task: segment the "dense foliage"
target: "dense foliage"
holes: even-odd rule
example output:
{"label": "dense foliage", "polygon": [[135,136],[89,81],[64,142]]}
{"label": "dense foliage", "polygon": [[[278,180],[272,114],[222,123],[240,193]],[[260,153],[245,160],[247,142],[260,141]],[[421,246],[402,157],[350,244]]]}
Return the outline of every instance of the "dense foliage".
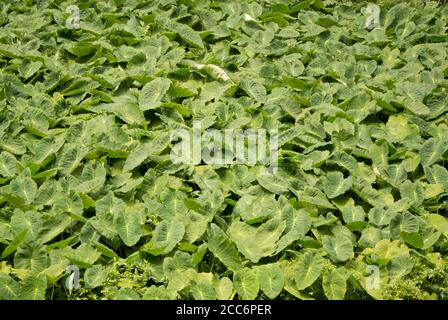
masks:
{"label": "dense foliage", "polygon": [[[446,162],[448,154],[447,37],[448,6],[432,2],[381,2],[380,27],[367,28],[366,2],[261,0],[255,1],[180,0],[1,1],[0,10],[0,299],[231,299],[448,299],[448,173]],[[261,174],[262,164],[184,164],[171,161],[171,133],[176,129],[190,130],[198,120],[204,129],[279,129],[279,169],[272,175]],[[65,284],[76,280],[69,266],[80,268],[80,286],[68,291]]]}

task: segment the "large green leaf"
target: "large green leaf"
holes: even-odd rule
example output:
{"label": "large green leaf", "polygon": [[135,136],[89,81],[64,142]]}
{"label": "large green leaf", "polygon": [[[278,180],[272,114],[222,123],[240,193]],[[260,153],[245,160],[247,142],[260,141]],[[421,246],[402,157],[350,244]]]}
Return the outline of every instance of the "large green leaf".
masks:
{"label": "large green leaf", "polygon": [[436,214],[430,214],[428,218],[428,220],[434,228],[442,233],[446,236],[448,236],[448,220],[444,217],[440,215]]}
{"label": "large green leaf", "polygon": [[141,223],[141,215],[139,211],[142,210],[142,206],[135,206],[133,207],[129,207],[124,210],[120,210],[115,213],[113,220],[115,230],[120,237],[127,246],[132,246],[136,244],[142,236]]}
{"label": "large green leaf", "polygon": [[308,252],[300,256],[295,267],[294,274],[294,279],[298,290],[302,290],[305,289],[314,283],[321,274],[324,266],[324,261],[322,257],[317,254],[315,254]]}
{"label": "large green leaf", "polygon": [[1,259],[3,259],[10,255],[12,253],[21,245],[25,238],[27,234],[28,230],[26,229],[24,229],[24,230],[17,234],[14,238],[4,250],[1,256]]}
{"label": "large green leaf", "polygon": [[164,220],[158,223],[153,233],[151,252],[154,254],[166,254],[173,250],[176,245],[181,241],[185,233],[185,226],[183,222],[177,219],[172,219],[174,220],[168,221]]}
{"label": "large green leaf", "polygon": [[47,251],[46,253],[45,247],[38,242],[31,242],[27,243],[22,243],[17,250],[14,256],[14,267],[18,269],[23,269],[30,270],[34,272],[40,272],[47,268],[48,260]]}
{"label": "large green leaf", "polygon": [[284,276],[281,269],[279,265],[275,263],[259,266],[256,270],[260,287],[260,288],[270,299],[274,299],[279,295],[283,288],[284,284]]}
{"label": "large green leaf", "polygon": [[241,216],[245,222],[251,224],[263,221],[267,219],[276,209],[277,205],[273,195],[264,195],[259,197],[250,195],[245,195],[240,198],[234,208],[233,213],[238,216]]}
{"label": "large green leaf", "polygon": [[140,109],[144,111],[160,107],[162,98],[168,90],[171,83],[170,79],[162,78],[155,78],[155,79],[146,84],[142,89],[139,96],[139,105]]}
{"label": "large green leaf", "polygon": [[20,290],[19,283],[6,273],[0,272],[0,286],[3,290],[0,290],[0,298],[3,300],[14,300],[19,298],[20,296]]}
{"label": "large green leaf", "polygon": [[18,210],[12,215],[10,223],[12,233],[17,236],[25,230],[27,230],[26,238],[25,239],[30,242],[35,241],[39,238],[39,234],[42,230],[43,227],[42,222],[42,217],[38,212],[34,211],[28,211],[24,212],[20,210]]}
{"label": "large green leaf", "polygon": [[326,297],[330,300],[343,300],[347,289],[346,276],[346,271],[342,269],[335,269],[324,273],[323,276],[322,284]]}
{"label": "large green leaf", "polygon": [[87,244],[82,244],[75,249],[68,247],[64,248],[61,254],[76,266],[87,268],[91,267],[100,257],[102,255],[95,249],[91,246]]}
{"label": "large green leaf", "polygon": [[214,279],[214,287],[216,294],[217,299],[220,300],[229,300],[232,295],[233,289],[233,285],[232,281],[228,278],[227,277],[223,277],[220,279]]}
{"label": "large green leaf", "polygon": [[221,261],[228,267],[233,270],[237,270],[242,268],[242,263],[235,247],[226,234],[215,224],[211,224],[209,229],[207,233],[208,237],[208,247],[211,252]]}
{"label": "large green leaf", "polygon": [[175,22],[171,22],[168,26],[171,30],[179,34],[180,37],[189,44],[196,47],[200,48],[204,48],[204,45],[201,38],[197,32],[195,31],[190,27],[188,25]]}
{"label": "large green leaf", "polygon": [[448,170],[445,168],[439,165],[435,164],[429,168],[425,168],[425,172],[429,181],[434,184],[439,184],[444,187],[443,188],[445,192],[448,192]]}
{"label": "large green leaf", "polygon": [[352,184],[353,180],[351,177],[344,179],[342,172],[332,172],[327,174],[324,182],[323,189],[328,198],[334,198],[339,196],[349,190]]}
{"label": "large green leaf", "polygon": [[[421,5],[414,1],[376,5],[329,0],[277,1],[103,1],[93,0],[70,6],[68,1],[0,1],[0,299],[240,299],[443,299],[447,240],[448,150],[447,38],[446,29],[448,6],[441,1]],[[64,290],[65,272],[80,268],[80,290]],[[367,288],[366,273],[378,266],[380,289]],[[380,24],[375,30],[370,19],[379,12]]]}
{"label": "large green leaf", "polygon": [[253,270],[246,268],[235,271],[233,278],[233,283],[236,290],[238,294],[242,299],[249,300],[255,299],[258,294],[260,287],[258,279],[256,274]]}
{"label": "large green leaf", "polygon": [[337,263],[339,262],[343,262],[354,257],[353,245],[350,239],[345,236],[337,234],[336,236],[332,237],[328,236],[324,236],[322,240],[324,250],[327,252],[332,260]]}
{"label": "large green leaf", "polygon": [[21,300],[44,300],[45,298],[46,289],[47,285],[47,281],[46,277],[44,273],[39,273],[29,272],[22,281],[20,291],[20,296],[19,296]]}
{"label": "large green leaf", "polygon": [[266,90],[264,86],[258,81],[256,79],[250,78],[246,78],[246,77],[241,79],[241,88],[251,97],[258,102],[265,102],[266,98]]}
{"label": "large green leaf", "polygon": [[213,275],[210,273],[201,273],[197,274],[196,279],[193,284],[192,287],[192,293],[195,300],[214,300],[217,298],[216,293],[213,286]]}
{"label": "large green leaf", "polygon": [[157,154],[163,151],[167,146],[169,142],[169,133],[163,132],[156,137],[152,141],[140,144],[130,153],[124,164],[123,170],[128,171],[132,170],[138,166],[143,162],[149,157],[153,155]]}
{"label": "large green leaf", "polygon": [[242,222],[233,222],[229,229],[229,234],[230,238],[237,246],[239,251],[245,256],[253,262],[256,263],[263,257],[269,256],[275,252],[277,246],[276,243],[285,228],[285,223],[279,219],[271,219],[258,227],[254,227]]}
{"label": "large green leaf", "polygon": [[0,174],[5,177],[13,177],[18,172],[17,167],[17,161],[13,154],[9,153],[10,152],[3,151],[0,155]]}
{"label": "large green leaf", "polygon": [[424,199],[424,190],[422,185],[420,182],[416,182],[412,183],[411,181],[407,180],[400,187],[400,191],[401,197],[406,199],[410,202],[409,203],[415,206],[417,206],[421,205]]}
{"label": "large green leaf", "polygon": [[29,175],[29,171],[25,171],[22,175],[13,180],[10,185],[10,189],[13,194],[23,199],[26,203],[31,204],[34,200],[36,196],[38,188],[36,183]]}
{"label": "large green leaf", "polygon": [[428,167],[438,161],[441,157],[448,149],[448,143],[446,139],[438,138],[429,138],[423,145],[420,150],[421,163],[424,167]]}
{"label": "large green leaf", "polygon": [[289,245],[305,236],[310,229],[311,225],[311,221],[310,214],[306,210],[302,209],[300,210],[291,210],[291,217],[285,217],[286,226],[285,233],[279,240],[277,244],[276,254],[282,251]]}
{"label": "large green leaf", "polygon": [[100,286],[106,280],[108,275],[110,271],[110,269],[99,265],[94,265],[94,266],[86,270],[84,274],[84,280],[86,285],[90,288],[94,288]]}

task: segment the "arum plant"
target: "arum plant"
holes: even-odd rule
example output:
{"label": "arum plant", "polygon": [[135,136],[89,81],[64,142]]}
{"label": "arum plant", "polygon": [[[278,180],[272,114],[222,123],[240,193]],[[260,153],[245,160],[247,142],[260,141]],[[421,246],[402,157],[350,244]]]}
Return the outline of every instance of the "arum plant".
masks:
{"label": "arum plant", "polygon": [[447,5],[429,1],[380,1],[376,3],[326,0],[196,1],[89,1],[75,6],[72,1],[1,1],[0,10],[0,299],[447,299],[448,184],[447,18]]}

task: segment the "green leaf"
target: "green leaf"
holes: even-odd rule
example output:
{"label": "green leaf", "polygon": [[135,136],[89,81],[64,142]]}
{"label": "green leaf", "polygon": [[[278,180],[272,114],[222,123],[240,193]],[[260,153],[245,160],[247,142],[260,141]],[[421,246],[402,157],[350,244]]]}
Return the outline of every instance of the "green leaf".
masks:
{"label": "green leaf", "polygon": [[296,241],[304,237],[311,227],[311,221],[310,214],[306,210],[302,209],[297,211],[296,210],[292,211],[292,215],[291,220],[285,220],[286,224],[286,233],[278,240],[277,245],[276,254],[280,252],[295,241]]}
{"label": "green leaf", "polygon": [[238,252],[233,244],[225,233],[215,224],[211,224],[209,229],[207,233],[208,237],[208,247],[210,251],[216,257],[225,265],[232,270],[237,270],[242,268],[242,263],[239,256],[238,257]]}
{"label": "green leaf", "polygon": [[363,208],[360,206],[355,206],[354,204],[354,200],[351,198],[345,198],[338,201],[334,201],[334,202],[342,214],[343,220],[348,224],[365,221],[364,220],[366,215]]}
{"label": "green leaf", "polygon": [[21,282],[20,291],[20,300],[45,300],[45,294],[47,286],[47,280],[45,274],[41,273],[29,272]]}
{"label": "green leaf", "polygon": [[277,263],[270,263],[272,264],[263,265],[256,268],[258,279],[260,285],[260,289],[265,293],[268,298],[273,299],[279,295],[283,288],[285,280],[282,271],[280,267]]}
{"label": "green leaf", "polygon": [[203,49],[204,45],[201,38],[196,31],[195,31],[190,27],[188,25],[175,22],[171,22],[168,26],[171,30],[177,33],[184,41],[193,46],[199,48]]}
{"label": "green leaf", "polygon": [[36,196],[38,188],[36,183],[33,179],[28,176],[21,175],[12,181],[11,182],[10,187],[11,193],[12,193],[23,199],[26,203],[31,204],[34,200]]}
{"label": "green leaf", "polygon": [[294,279],[298,290],[303,290],[313,284],[321,274],[324,266],[324,261],[322,257],[316,254],[310,253],[312,252],[308,252],[300,256],[295,267],[294,274]]}
{"label": "green leaf", "polygon": [[158,154],[164,150],[169,144],[170,134],[165,132],[163,132],[157,136],[151,141],[146,143],[140,144],[131,152],[126,160],[125,165],[124,163],[123,171],[130,171],[138,166],[150,156]]}
{"label": "green leaf", "polygon": [[134,96],[126,95],[122,95],[113,98],[113,103],[104,103],[89,107],[90,111],[98,113],[110,113],[115,115],[123,121],[131,125],[137,125],[145,127],[146,125],[146,121],[142,110],[139,108],[137,100]]}
{"label": "green leaf", "polygon": [[444,217],[440,215],[436,214],[431,214],[428,216],[428,220],[435,229],[439,231],[446,236],[448,236],[448,220]]}
{"label": "green leaf", "polygon": [[75,265],[85,268],[89,268],[98,260],[101,255],[102,254],[89,245],[84,243],[79,246],[75,249],[68,247],[64,248],[61,254],[71,262]]}
{"label": "green leaf", "polygon": [[259,248],[262,257],[271,256],[275,251],[277,247],[277,242],[283,233],[286,227],[286,223],[278,218],[273,218],[264,223],[257,228],[255,236],[255,240],[256,244]]}
{"label": "green leaf", "polygon": [[422,236],[415,232],[410,233],[408,232],[404,232],[404,231],[400,233],[401,239],[402,239],[407,243],[416,248],[420,248],[419,249],[423,248],[424,244]]}
{"label": "green leaf", "polygon": [[215,300],[216,298],[216,293],[213,286],[213,275],[210,273],[201,273],[197,274],[196,279],[193,283],[192,288],[192,293],[195,300]]}
{"label": "green leaf", "polygon": [[342,172],[332,172],[327,174],[323,185],[323,189],[328,198],[332,199],[339,196],[343,194],[350,189],[353,182],[353,178],[351,177],[344,179]]}
{"label": "green leaf", "polygon": [[423,145],[420,150],[420,154],[421,162],[422,166],[427,167],[433,164],[438,161],[441,157],[448,149],[448,143],[446,139],[434,138],[429,138]]}
{"label": "green leaf", "polygon": [[276,203],[273,195],[265,195],[260,197],[249,195],[245,195],[240,198],[234,208],[233,213],[237,216],[241,216],[246,223],[251,224],[260,222],[266,220],[276,209]]}
{"label": "green leaf", "polygon": [[427,177],[428,180],[433,184],[438,184],[442,185],[445,192],[448,192],[448,170],[445,168],[439,165],[435,164],[429,168],[425,168],[425,173]]}
{"label": "green leaf", "polygon": [[93,240],[92,243],[99,252],[105,256],[106,256],[113,259],[119,259],[119,256],[113,250],[99,242]]}
{"label": "green leaf", "polygon": [[29,108],[24,117],[23,124],[27,131],[33,134],[41,137],[45,137],[48,133],[49,123],[45,115],[40,109],[34,108]]}
{"label": "green leaf", "polygon": [[368,248],[364,250],[364,254],[374,254],[375,260],[378,265],[387,265],[390,261],[399,257],[409,257],[409,250],[407,246],[399,241],[398,240],[392,241],[388,239],[382,239],[376,243],[375,248]]}
{"label": "green leaf", "polygon": [[411,181],[407,180],[400,187],[400,192],[401,196],[403,199],[407,199],[411,205],[416,206],[420,206],[422,203],[425,197],[424,190],[422,185],[419,181],[412,183]]}
{"label": "green leaf", "polygon": [[404,232],[411,233],[415,233],[419,231],[419,222],[417,218],[412,214],[409,212],[405,212],[402,214],[397,214],[392,218],[390,223],[391,235],[396,238],[399,238],[401,233]]}
{"label": "green leaf", "polygon": [[46,220],[43,225],[39,235],[41,242],[45,244],[52,240],[65,231],[65,230],[72,222],[69,216],[58,215],[51,219]]}
{"label": "green leaf", "polygon": [[232,281],[228,278],[223,276],[220,280],[216,279],[214,282],[214,287],[216,294],[217,299],[220,300],[228,300],[231,298],[233,291],[233,285]]}
{"label": "green leaf", "polygon": [[173,250],[176,245],[181,241],[185,233],[185,227],[183,222],[177,219],[172,219],[174,220],[168,221],[164,220],[158,223],[153,233],[152,244],[153,242],[150,252],[155,253],[160,251],[162,254],[166,254]]}
{"label": "green leaf", "polygon": [[342,269],[335,269],[330,271],[323,274],[322,285],[324,292],[326,296],[329,300],[343,300],[347,289],[346,278],[346,271]]}
{"label": "green leaf", "polygon": [[255,299],[258,294],[260,288],[258,279],[256,274],[253,270],[246,268],[239,270],[235,271],[233,278],[233,283],[236,290],[238,294],[242,299],[247,300],[251,300]]}
{"label": "green leaf", "polygon": [[16,236],[22,232],[26,229],[27,231],[26,238],[25,238],[28,242],[37,241],[39,238],[39,234],[42,230],[43,226],[42,225],[42,218],[39,212],[33,211],[28,211],[24,212],[19,210],[17,210],[13,215],[11,219],[11,224],[10,222],[12,232]]}
{"label": "green leaf", "polygon": [[195,168],[195,172],[193,176],[195,183],[203,190],[213,190],[220,189],[221,185],[220,177],[219,176],[215,171],[211,169],[207,166],[200,166]]}
{"label": "green leaf", "polygon": [[353,249],[353,245],[350,239],[342,235],[338,234],[333,237],[328,236],[324,236],[322,240],[324,250],[327,252],[332,260],[337,263],[346,261],[353,258],[354,254]]}
{"label": "green leaf", "polygon": [[[447,8],[442,2],[416,6],[418,1],[381,1],[381,28],[373,29],[364,25],[374,6],[354,1],[319,0],[221,1],[198,0],[124,1],[5,1],[0,6],[0,299],[243,299],[397,299],[418,298],[445,299],[443,278],[448,242],[447,202],[448,180]],[[80,290],[64,293],[64,273],[68,264],[81,269]],[[368,265],[380,268],[381,289],[368,289],[365,279]],[[278,168],[272,175],[265,172],[274,159]]]}
{"label": "green leaf", "polygon": [[26,59],[25,59],[23,63],[20,65],[19,70],[19,75],[24,78],[27,79],[29,78],[37,72],[42,66],[42,62],[38,61],[33,61]]}
{"label": "green leaf", "polygon": [[369,221],[375,225],[380,226],[390,225],[389,224],[393,216],[393,212],[390,210],[388,210],[380,208],[372,208],[369,213],[368,215],[369,219]]}
{"label": "green leaf", "polygon": [[11,153],[4,151],[0,154],[0,175],[4,176],[5,177],[11,177],[15,176],[18,172],[17,167],[17,161],[15,157]]}
{"label": "green leaf", "polygon": [[377,228],[373,227],[368,227],[363,230],[361,236],[358,241],[359,244],[363,247],[374,247],[377,242],[382,238],[381,230]]}
{"label": "green leaf", "polygon": [[297,197],[299,201],[317,206],[323,208],[333,209],[334,207],[328,200],[323,192],[316,188],[307,186],[303,191],[300,191],[296,192]]}
{"label": "green leaf", "polygon": [[384,142],[379,145],[375,144],[371,145],[369,149],[369,154],[371,158],[374,165],[380,168],[386,168],[388,165],[389,160],[388,157],[389,148],[386,142]]}
{"label": "green leaf", "polygon": [[126,210],[118,210],[115,213],[113,222],[116,232],[127,246],[133,246],[138,242],[142,235],[141,227],[140,223],[141,215],[135,210],[142,209],[139,205],[136,209],[130,208]]}
{"label": "green leaf", "polygon": [[0,299],[5,300],[15,300],[19,298],[20,289],[19,284],[19,283],[7,274],[2,272],[0,272],[0,288],[2,288],[2,290],[0,290]]}
{"label": "green leaf", "polygon": [[95,288],[103,284],[107,277],[110,271],[110,269],[102,266],[100,265],[95,265],[92,267],[87,269],[84,274],[84,280],[86,285],[90,288]]}
{"label": "green leaf", "polygon": [[142,300],[168,300],[170,296],[165,286],[157,286],[153,285],[146,289],[146,290],[144,294],[143,295]]}
{"label": "green leaf", "polygon": [[269,191],[276,194],[286,194],[289,192],[287,180],[286,182],[286,177],[282,177],[277,174],[273,174],[275,175],[262,175],[257,177],[257,181],[258,181],[260,185]]}
{"label": "green leaf", "polygon": [[47,254],[45,247],[38,242],[30,243],[25,242],[20,245],[15,254],[14,259],[14,267],[18,269],[25,269],[30,270],[36,272],[40,272],[47,268],[48,259]]}
{"label": "green leaf", "polygon": [[28,230],[29,229],[24,229],[22,232],[18,233],[10,243],[4,250],[1,256],[1,259],[3,259],[7,257],[12,253],[21,245],[27,234]]}
{"label": "green leaf", "polygon": [[58,168],[61,173],[65,174],[69,174],[75,170],[80,164],[80,163],[88,151],[84,148],[80,148],[79,145],[72,143],[74,144],[65,144],[62,150],[60,155],[58,157]]}
{"label": "green leaf", "polygon": [[248,95],[256,101],[262,103],[266,101],[266,97],[267,95],[265,87],[258,81],[254,79],[250,78],[242,78],[241,81],[241,89],[245,91]]}
{"label": "green leaf", "polygon": [[247,258],[256,264],[260,260],[262,256],[261,249],[257,244],[255,237],[256,236],[257,228],[251,226],[243,222],[237,221],[232,223],[228,230],[229,235],[231,240],[235,243],[239,251]]}
{"label": "green leaf", "polygon": [[196,266],[201,262],[208,249],[207,243],[202,243],[199,247],[198,245],[196,252],[193,253],[192,258],[193,265]]}
{"label": "green leaf", "polygon": [[139,294],[132,289],[130,288],[121,288],[118,292],[116,296],[115,295],[115,300],[140,300],[140,298]]}
{"label": "green leaf", "polygon": [[192,243],[199,239],[206,231],[209,222],[209,218],[207,216],[199,214],[194,211],[189,211],[186,217],[185,233],[184,237],[184,241]]}
{"label": "green leaf", "polygon": [[163,78],[155,78],[155,79],[146,84],[142,89],[139,96],[139,106],[142,111],[150,110],[151,109],[155,109],[161,106],[161,101],[165,94],[168,90],[170,86],[171,82],[169,79]]}

